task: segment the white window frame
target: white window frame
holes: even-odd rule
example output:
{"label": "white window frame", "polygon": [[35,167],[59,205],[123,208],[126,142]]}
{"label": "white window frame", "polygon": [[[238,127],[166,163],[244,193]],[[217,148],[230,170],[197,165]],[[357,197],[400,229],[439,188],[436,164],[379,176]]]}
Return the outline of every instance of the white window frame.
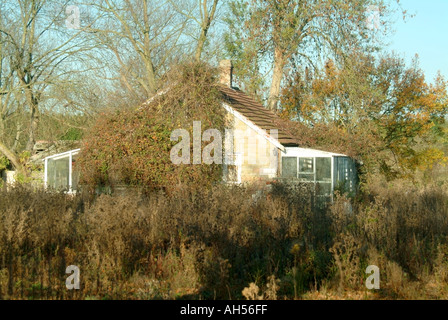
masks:
{"label": "white window frame", "polygon": [[[282,162],[282,168],[283,166],[283,157],[297,157],[297,179],[300,174],[299,167],[299,158],[313,158],[313,164],[314,184],[316,184],[316,158],[331,158],[331,195],[333,195],[335,185],[334,180],[334,163],[335,157],[348,157],[348,156],[341,154],[328,152],[314,149],[310,149],[297,147],[286,147],[284,152],[283,150],[281,154]],[[279,175],[282,176],[283,172]]]}
{"label": "white window frame", "polygon": [[75,149],[69,151],[49,156],[44,159],[44,184],[45,188],[48,188],[48,160],[57,160],[69,157],[69,179],[68,188],[69,186],[67,193],[70,194],[76,193],[76,190],[73,190],[72,185],[72,179],[73,171],[72,173],[73,160],[73,156],[77,155],[79,153],[80,149]]}

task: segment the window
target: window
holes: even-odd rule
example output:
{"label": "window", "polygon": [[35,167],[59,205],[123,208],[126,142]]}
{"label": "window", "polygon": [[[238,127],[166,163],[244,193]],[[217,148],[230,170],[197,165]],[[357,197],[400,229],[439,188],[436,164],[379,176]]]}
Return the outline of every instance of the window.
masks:
{"label": "window", "polygon": [[76,160],[79,149],[77,149],[45,158],[45,177],[44,175],[45,186],[57,190],[62,190],[70,193],[77,190],[78,186],[79,176],[79,172],[74,168],[74,164]]}
{"label": "window", "polygon": [[351,158],[344,156],[325,156],[325,154],[318,154],[316,151],[316,157],[297,157],[282,157],[282,177],[289,179],[293,178],[298,179],[299,182],[314,183],[317,198],[325,202],[331,199],[333,191],[339,189],[345,192],[351,192],[355,193],[357,188],[358,180],[356,172],[356,164]]}
{"label": "window", "polygon": [[317,194],[320,196],[327,196],[331,195],[332,190],[331,171],[331,162],[332,158],[326,157],[315,158],[316,166],[316,174]]}
{"label": "window", "polygon": [[335,189],[339,190],[342,192],[356,193],[357,186],[358,182],[357,177],[356,163],[350,158],[346,157],[335,157],[334,172],[334,177]]}
{"label": "window", "polygon": [[283,157],[282,160],[282,175],[283,177],[292,178],[297,178],[297,157]]}
{"label": "window", "polygon": [[75,164],[79,155],[75,154],[73,155],[72,156],[72,184],[71,188],[74,190],[77,190],[79,182],[80,174],[79,170],[77,170]]}
{"label": "window", "polygon": [[299,175],[298,177],[300,181],[305,182],[314,182],[314,163],[313,158],[299,158]]}
{"label": "window", "polygon": [[316,158],[316,181],[325,182],[331,182],[331,158],[326,157],[328,158]]}
{"label": "window", "polygon": [[69,167],[70,165],[68,156],[60,159],[48,159],[47,170],[47,185],[55,189],[60,190],[64,189],[65,190],[69,190]]}
{"label": "window", "polygon": [[297,178],[301,182],[315,183],[317,195],[322,196],[329,196],[332,191],[331,157],[282,157],[282,176],[286,178]]}
{"label": "window", "polygon": [[314,171],[313,158],[299,158],[299,169],[300,173],[314,173]]}
{"label": "window", "polygon": [[314,158],[310,157],[282,157],[282,176],[289,178],[293,177],[298,178],[302,181],[331,183],[331,165],[332,157],[318,157]]}

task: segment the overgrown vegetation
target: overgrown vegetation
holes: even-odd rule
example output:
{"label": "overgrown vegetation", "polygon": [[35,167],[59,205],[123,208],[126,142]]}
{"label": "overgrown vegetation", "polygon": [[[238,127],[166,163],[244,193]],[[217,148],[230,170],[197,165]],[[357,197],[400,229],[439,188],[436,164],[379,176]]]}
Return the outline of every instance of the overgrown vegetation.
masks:
{"label": "overgrown vegetation", "polygon": [[[385,187],[379,181],[356,199],[351,201],[341,194],[327,210],[313,209],[313,197],[305,186],[276,184],[269,193],[256,193],[257,186],[231,187],[222,185],[202,189],[182,188],[169,195],[159,192],[139,195],[133,191],[126,195],[102,195],[96,198],[86,195],[70,196],[18,187],[0,191],[0,296],[4,299],[178,299],[186,298],[227,299],[261,298],[268,299],[373,298],[447,298],[448,278],[446,271],[448,260],[448,196],[445,186],[428,185],[422,190],[403,182]],[[76,264],[81,270],[81,289],[69,291],[65,287],[65,267]],[[369,292],[365,287],[367,265],[378,265],[381,273],[381,290]]]}
{"label": "overgrown vegetation", "polygon": [[[175,129],[186,129],[193,136],[193,121],[201,121],[201,133],[209,128],[217,129],[223,132],[225,119],[216,80],[216,70],[202,63],[183,64],[167,75],[165,82],[168,87],[155,97],[136,109],[128,107],[108,114],[103,114],[85,137],[78,163],[81,171],[82,183],[93,188],[97,186],[114,186],[121,184],[144,187],[148,189],[162,188],[169,189],[181,184],[197,184],[203,186],[221,179],[221,166],[214,164],[210,165],[192,166],[188,164],[174,164],[170,158],[170,151],[177,142],[171,141],[170,136]],[[190,152],[193,153],[193,139],[189,138]]]}

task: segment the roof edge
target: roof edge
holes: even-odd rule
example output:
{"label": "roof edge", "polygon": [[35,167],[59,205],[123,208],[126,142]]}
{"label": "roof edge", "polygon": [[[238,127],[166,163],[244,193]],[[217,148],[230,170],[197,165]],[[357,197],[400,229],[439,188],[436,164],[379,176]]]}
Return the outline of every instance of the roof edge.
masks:
{"label": "roof edge", "polygon": [[234,115],[240,120],[254,130],[263,137],[270,142],[275,146],[282,151],[285,151],[285,146],[284,146],[277,140],[279,139],[272,136],[272,135],[265,130],[261,128],[246,117],[234,109],[228,104],[224,102],[222,104],[225,109],[229,112]]}

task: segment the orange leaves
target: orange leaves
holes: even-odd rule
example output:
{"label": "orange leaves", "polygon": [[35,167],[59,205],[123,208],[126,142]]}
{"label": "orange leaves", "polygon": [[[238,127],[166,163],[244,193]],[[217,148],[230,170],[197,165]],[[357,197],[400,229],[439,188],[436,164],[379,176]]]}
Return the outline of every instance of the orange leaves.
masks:
{"label": "orange leaves", "polygon": [[[372,161],[383,166],[386,161],[390,167],[399,165],[395,169],[403,170],[408,169],[412,171],[419,168],[427,168],[437,161],[444,161],[444,156],[440,149],[431,146],[439,139],[432,133],[443,123],[448,110],[447,81],[439,75],[432,84],[427,82],[416,60],[410,67],[406,66],[403,60],[394,56],[386,56],[380,59],[357,53],[348,58],[343,66],[337,65],[332,61],[327,62],[321,72],[304,76],[302,71],[290,77],[289,82],[282,92],[282,114],[284,118],[297,119],[314,127],[308,134],[318,137],[317,145],[336,146],[345,139],[345,132],[352,137],[345,142],[355,145],[359,142],[357,153],[362,156],[364,162]],[[337,128],[325,133],[317,132],[317,127],[322,124]],[[329,135],[338,135],[338,139]]]}

